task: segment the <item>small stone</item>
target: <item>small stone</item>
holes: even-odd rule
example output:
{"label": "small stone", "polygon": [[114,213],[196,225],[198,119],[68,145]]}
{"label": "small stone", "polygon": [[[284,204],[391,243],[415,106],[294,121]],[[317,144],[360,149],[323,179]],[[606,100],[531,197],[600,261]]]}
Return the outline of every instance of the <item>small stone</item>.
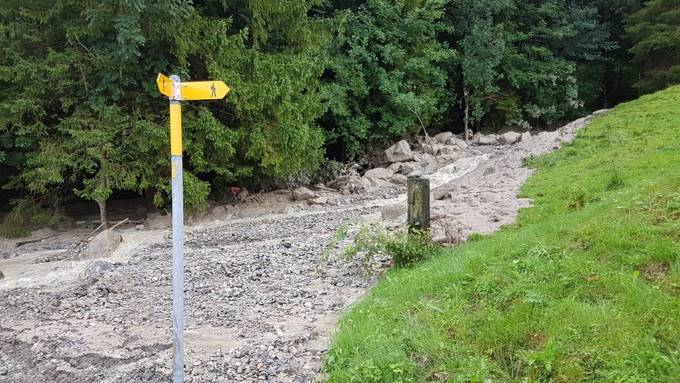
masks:
{"label": "small stone", "polygon": [[532,137],[531,133],[528,131],[527,131],[521,134],[521,142],[525,142],[531,139]]}
{"label": "small stone", "polygon": [[109,262],[105,261],[95,261],[88,265],[82,275],[86,278],[97,279],[103,274],[107,272],[111,271],[115,269],[115,265]]}

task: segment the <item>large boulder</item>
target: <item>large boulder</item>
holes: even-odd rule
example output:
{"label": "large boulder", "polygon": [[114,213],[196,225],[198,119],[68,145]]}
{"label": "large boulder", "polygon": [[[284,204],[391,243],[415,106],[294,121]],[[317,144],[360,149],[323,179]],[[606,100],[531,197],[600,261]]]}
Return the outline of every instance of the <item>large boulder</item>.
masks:
{"label": "large boulder", "polygon": [[386,150],[385,152],[387,159],[390,163],[398,162],[409,161],[413,160],[413,154],[407,141],[403,140],[397,143]]}
{"label": "large boulder", "polygon": [[393,170],[386,168],[375,168],[369,170],[365,173],[365,177],[370,178],[375,178],[384,180],[388,179],[393,176],[395,172]]}
{"label": "large boulder", "polygon": [[494,145],[498,144],[498,138],[496,135],[492,134],[488,135],[483,135],[478,133],[473,136],[473,142],[479,145]]}
{"label": "large boulder", "polygon": [[455,136],[454,135],[452,132],[443,132],[438,134],[434,137],[439,143],[444,144],[446,144],[449,139]]}
{"label": "large boulder", "polygon": [[501,135],[499,138],[500,143],[506,145],[510,145],[518,143],[521,139],[522,138],[521,134],[513,131],[509,131]]}
{"label": "large boulder", "polygon": [[468,146],[466,142],[462,139],[459,138],[455,136],[451,136],[453,137],[448,138],[446,142],[446,145],[453,146],[455,146],[461,149],[466,149]]}
{"label": "large boulder", "polygon": [[110,230],[105,230],[100,233],[91,240],[84,252],[86,257],[105,257],[116,249],[122,241],[122,235],[116,231],[108,229]]}
{"label": "large boulder", "polygon": [[314,192],[304,187],[300,187],[292,191],[292,196],[293,200],[298,201],[306,201],[306,200],[314,198],[316,196]]}

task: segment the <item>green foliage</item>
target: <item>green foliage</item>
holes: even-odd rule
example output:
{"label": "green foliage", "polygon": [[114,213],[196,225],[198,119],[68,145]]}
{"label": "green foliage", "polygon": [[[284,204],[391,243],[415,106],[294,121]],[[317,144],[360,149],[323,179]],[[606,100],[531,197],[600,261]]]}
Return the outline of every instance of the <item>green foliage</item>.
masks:
{"label": "green foliage", "polygon": [[339,145],[347,158],[354,158],[382,141],[401,137],[418,132],[421,128],[420,121],[426,125],[437,123],[448,106],[450,94],[446,89],[447,83],[446,65],[454,56],[454,52],[435,37],[447,28],[440,22],[444,12],[445,1],[398,1],[368,0],[355,11],[340,14],[342,23],[331,50],[333,60],[329,66],[329,110],[324,119],[328,143]]}
{"label": "green foliage", "polygon": [[[366,298],[344,317],[325,362],[329,382],[422,382],[427,381],[472,382],[680,382],[680,255],[680,175],[677,170],[680,155],[680,87],[675,87],[616,107],[580,132],[571,147],[534,159],[537,170],[524,187],[521,196],[534,199],[534,207],[520,211],[517,224],[448,251],[412,268],[390,270]],[[578,210],[570,206],[569,197],[580,195],[584,203]]]}
{"label": "green foliage", "polygon": [[680,83],[680,34],[678,30],[680,26],[680,6],[676,0],[652,0],[644,3],[643,7],[628,18],[627,34],[634,44],[630,50],[634,57],[634,61],[642,67],[643,75],[635,85],[644,92],[648,92],[662,89],[668,86]]}
{"label": "green foliage", "polygon": [[34,196],[55,192],[66,198],[79,197],[105,203],[116,191],[157,192],[156,202],[165,205],[169,182],[167,101],[154,89],[157,72],[177,73],[185,80],[216,78],[226,81],[233,89],[227,101],[184,104],[185,165],[187,185],[194,192],[186,198],[188,210],[205,207],[211,184],[226,185],[260,178],[281,179],[314,170],[322,161],[323,134],[315,121],[325,110],[319,79],[324,67],[323,52],[328,28],[323,21],[313,20],[307,13],[319,1],[291,1],[272,3],[267,1],[203,2],[193,5],[189,2],[148,0],[78,1],[10,0],[0,4],[0,85],[0,164],[9,168],[10,179],[2,178],[3,186]]}
{"label": "green foliage", "polygon": [[[343,249],[342,256],[347,260],[352,260],[359,256],[367,272],[371,272],[377,256],[384,255],[389,256],[397,267],[408,267],[414,265],[431,257],[437,252],[440,247],[432,241],[430,232],[426,230],[407,233],[389,231],[377,222],[362,226],[354,236],[351,244]],[[329,246],[336,247],[347,234],[347,228],[343,227],[338,233],[341,237],[335,237]]]}
{"label": "green foliage", "polygon": [[396,266],[403,267],[411,266],[430,258],[436,253],[439,248],[432,240],[430,231],[416,231],[412,232],[407,235],[395,237],[386,243],[386,252],[391,256],[394,261]]}

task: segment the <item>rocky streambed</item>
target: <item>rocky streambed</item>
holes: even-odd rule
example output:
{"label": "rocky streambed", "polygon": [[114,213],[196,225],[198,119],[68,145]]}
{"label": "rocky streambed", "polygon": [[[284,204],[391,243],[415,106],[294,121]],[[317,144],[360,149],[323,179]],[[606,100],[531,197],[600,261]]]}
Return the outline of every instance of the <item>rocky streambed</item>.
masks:
{"label": "rocky streambed", "polygon": [[[441,242],[457,243],[473,232],[490,232],[514,220],[518,209],[531,203],[516,198],[518,189],[532,171],[521,166],[524,157],[549,151],[572,139],[574,131],[589,121],[586,117],[556,131],[503,137],[478,136],[469,147],[449,133],[415,147],[401,142],[386,155],[391,165],[361,174],[353,171],[332,183],[290,193],[280,192],[252,196],[238,206],[220,207],[187,228],[186,244],[186,369],[188,382],[311,382],[322,380],[320,365],[340,315],[366,292],[380,273],[369,276],[359,263],[325,256],[327,246],[340,227],[357,227],[367,221],[382,221],[391,226],[403,225],[405,209],[405,176],[418,174],[430,178],[433,188],[432,209],[434,237]],[[0,241],[0,311],[0,382],[170,382],[172,345],[170,329],[171,253],[169,231],[161,225],[120,230],[122,242],[109,250],[104,246],[95,254],[82,243],[84,232],[62,233],[31,244],[18,247],[16,241]]]}

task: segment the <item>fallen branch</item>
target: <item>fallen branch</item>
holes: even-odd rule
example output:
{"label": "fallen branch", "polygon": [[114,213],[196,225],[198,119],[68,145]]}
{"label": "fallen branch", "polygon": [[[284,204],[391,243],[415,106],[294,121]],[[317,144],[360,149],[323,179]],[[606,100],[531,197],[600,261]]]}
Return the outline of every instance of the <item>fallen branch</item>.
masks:
{"label": "fallen branch", "polygon": [[60,235],[61,234],[55,234],[49,236],[43,237],[36,239],[29,240],[17,242],[15,246],[17,248],[24,245],[39,242],[48,239],[56,237]]}
{"label": "fallen branch", "polygon": [[[130,221],[129,218],[125,218],[125,219],[119,222],[107,229],[108,230],[113,230],[118,227]],[[97,232],[103,225],[104,227],[104,223],[103,222],[100,226],[91,233],[88,236],[86,241],[89,242],[94,238],[93,234]]]}

